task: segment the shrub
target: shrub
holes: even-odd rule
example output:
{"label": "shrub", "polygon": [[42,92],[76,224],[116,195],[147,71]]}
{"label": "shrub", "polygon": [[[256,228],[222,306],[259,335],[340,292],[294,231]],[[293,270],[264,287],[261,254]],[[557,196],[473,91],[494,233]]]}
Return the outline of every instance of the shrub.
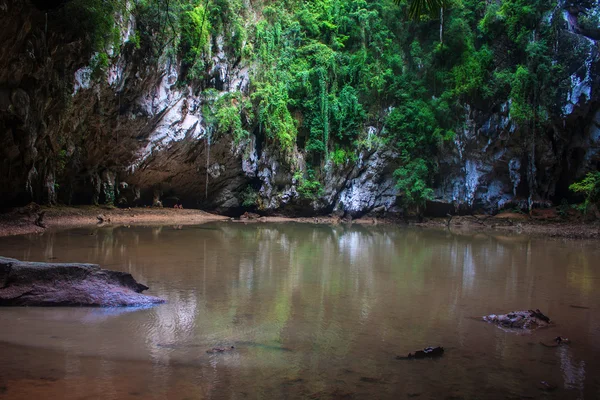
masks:
{"label": "shrub", "polygon": [[240,198],[242,201],[242,206],[248,208],[250,208],[256,206],[258,198],[258,194],[257,192],[252,186],[248,185],[240,194]]}
{"label": "shrub", "polygon": [[309,169],[307,172],[307,177],[305,178],[301,172],[298,172],[293,176],[297,183],[296,187],[299,194],[301,198],[309,200],[314,200],[322,195],[323,189],[321,184],[314,176],[314,171]]}
{"label": "shrub", "polygon": [[582,181],[576,182],[569,186],[570,190],[576,193],[581,193],[585,195],[585,200],[582,206],[583,212],[587,213],[589,206],[600,199],[600,171],[593,172],[589,172]]}

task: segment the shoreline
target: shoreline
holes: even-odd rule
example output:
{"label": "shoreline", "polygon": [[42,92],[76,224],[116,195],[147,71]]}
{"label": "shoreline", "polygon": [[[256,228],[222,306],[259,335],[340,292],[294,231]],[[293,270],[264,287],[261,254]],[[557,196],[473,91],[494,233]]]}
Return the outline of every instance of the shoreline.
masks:
{"label": "shoreline", "polygon": [[[199,224],[212,221],[228,220],[228,217],[208,213],[200,210],[186,209],[134,208],[123,209],[111,207],[93,206],[79,206],[75,207],[59,206],[50,207],[40,206],[31,211],[29,206],[13,210],[7,213],[0,214],[0,237],[43,232],[52,229],[65,229],[86,226],[100,226],[113,225],[168,224],[186,225]],[[45,212],[42,222],[45,228],[35,224],[36,219],[40,212]],[[103,217],[105,222],[100,224],[99,216]]]}
{"label": "shoreline", "polygon": [[[31,205],[0,214],[0,237],[44,232],[48,230],[90,226],[123,225],[192,225],[215,221],[231,221],[240,223],[290,222],[334,225],[351,223],[336,217],[330,216],[308,217],[261,216],[248,213],[249,217],[237,219],[194,209],[148,208],[129,208],[125,209],[99,206],[78,206],[74,207],[60,206],[51,207]],[[504,213],[494,216],[483,215],[475,216],[454,216],[450,218],[427,218],[423,223],[412,222],[408,223],[396,218],[364,217],[350,221],[354,224],[365,225],[396,225],[430,229],[443,229],[458,233],[511,233],[550,238],[585,239],[600,239],[600,221],[586,222],[576,218],[561,219],[555,216],[541,215],[530,215],[515,213]],[[42,224],[45,228],[35,224],[38,215],[43,212]],[[99,224],[99,216],[103,216],[104,222]]]}

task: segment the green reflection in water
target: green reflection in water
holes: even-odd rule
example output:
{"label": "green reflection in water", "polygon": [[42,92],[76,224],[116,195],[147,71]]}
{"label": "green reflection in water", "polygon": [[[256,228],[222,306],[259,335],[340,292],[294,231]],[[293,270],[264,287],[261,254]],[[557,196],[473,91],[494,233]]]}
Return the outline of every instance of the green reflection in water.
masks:
{"label": "green reflection in water", "polygon": [[[95,361],[107,366],[102,375],[119,392],[119,370],[134,371],[130,382],[139,382],[146,373],[153,381],[144,383],[159,394],[176,382],[183,394],[196,393],[210,397],[243,397],[243,392],[255,397],[310,396],[320,392],[325,399],[338,393],[381,398],[420,392],[423,398],[454,396],[477,397],[484,387],[489,398],[541,395],[535,385],[541,380],[552,380],[562,386],[561,399],[597,392],[599,384],[592,378],[600,369],[593,354],[598,352],[600,271],[593,267],[600,254],[596,243],[548,241],[519,236],[495,236],[381,227],[213,223],[197,227],[104,227],[1,239],[0,254],[21,259],[96,262],[107,268],[127,271],[151,287],[150,293],[167,298],[167,304],[144,311],[109,314],[84,309],[0,310],[0,324],[12,329],[0,331],[0,340],[65,352],[75,365]],[[539,308],[561,323],[559,334],[577,338],[577,345],[560,356],[536,345],[539,339],[508,334],[470,317],[522,308]],[[393,357],[430,345],[443,345],[448,349],[443,359],[432,362],[402,363]],[[64,372],[59,379],[74,380],[84,375],[83,369],[75,366]],[[65,369],[52,352],[45,360],[47,368]],[[205,353],[214,346],[236,346],[235,351],[218,354]],[[31,360],[26,357],[13,361],[31,367]],[[145,366],[132,368],[130,361],[148,362]],[[569,305],[588,306],[575,312]]]}

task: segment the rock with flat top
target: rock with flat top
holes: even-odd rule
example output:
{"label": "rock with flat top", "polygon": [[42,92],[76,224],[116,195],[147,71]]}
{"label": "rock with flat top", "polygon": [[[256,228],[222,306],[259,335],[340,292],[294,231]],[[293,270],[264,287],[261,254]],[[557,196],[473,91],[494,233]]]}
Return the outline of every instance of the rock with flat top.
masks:
{"label": "rock with flat top", "polygon": [[0,306],[85,306],[108,307],[141,306],[164,303],[163,299],[157,297],[140,294],[149,287],[139,283],[128,273],[102,269],[97,264],[59,263],[25,262],[10,258],[0,257]]}

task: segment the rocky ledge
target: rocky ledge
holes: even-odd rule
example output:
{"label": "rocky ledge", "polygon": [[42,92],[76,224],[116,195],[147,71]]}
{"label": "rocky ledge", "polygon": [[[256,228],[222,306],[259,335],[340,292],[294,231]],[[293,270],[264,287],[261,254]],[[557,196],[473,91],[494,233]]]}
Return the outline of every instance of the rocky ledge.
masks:
{"label": "rocky ledge", "polygon": [[144,295],[140,293],[149,288],[139,283],[128,273],[101,269],[98,265],[92,264],[58,263],[25,262],[10,258],[0,257],[0,306],[86,306],[107,307],[142,306],[166,302],[158,297]]}

